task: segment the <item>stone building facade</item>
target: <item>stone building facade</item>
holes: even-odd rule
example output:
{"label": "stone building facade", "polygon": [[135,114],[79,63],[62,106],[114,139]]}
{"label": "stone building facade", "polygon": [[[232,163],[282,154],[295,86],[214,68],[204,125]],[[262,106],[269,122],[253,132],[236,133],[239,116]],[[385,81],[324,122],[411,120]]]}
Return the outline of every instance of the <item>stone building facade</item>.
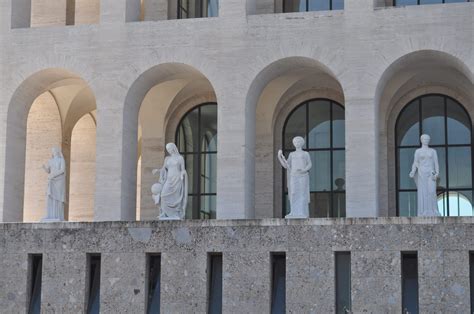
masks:
{"label": "stone building facade", "polygon": [[[451,145],[445,132],[446,141],[438,147],[446,152],[444,175],[446,182],[440,184],[440,205],[447,204],[447,216],[462,216],[459,194],[472,215],[472,122],[474,118],[474,3],[467,1],[445,1],[441,4],[401,6],[390,0],[344,0],[331,10],[283,13],[289,0],[220,0],[214,17],[182,19],[181,0],[0,0],[0,193],[1,251],[6,253],[1,270],[8,292],[0,295],[0,304],[11,313],[26,307],[31,254],[43,254],[44,273],[55,273],[44,286],[41,304],[59,311],[79,312],[84,307],[86,254],[102,253],[102,283],[119,283],[119,288],[101,290],[101,310],[105,312],[129,308],[144,310],[145,253],[160,252],[162,269],[162,312],[206,312],[207,253],[221,251],[223,260],[223,312],[238,312],[245,303],[247,312],[268,312],[271,293],[267,261],[273,252],[286,252],[287,278],[287,312],[334,311],[334,266],[330,267],[336,252],[352,251],[352,312],[400,312],[402,308],[400,277],[401,253],[418,251],[419,298],[420,312],[469,312],[469,252],[473,250],[471,218],[399,219],[410,202],[410,188],[403,187],[403,159],[398,151],[411,149],[398,140],[399,121],[411,103],[418,101],[422,117],[423,97],[442,97],[446,131],[453,116],[466,127],[470,141]],[[308,101],[327,101],[342,108],[343,129],[330,110],[330,146],[323,149],[330,157],[327,189],[315,181],[314,201],[317,214],[323,200],[332,206],[323,213],[311,216],[333,219],[285,223],[281,218],[285,210],[285,178],[275,157],[277,150],[286,145],[284,132],[292,115]],[[213,167],[213,182],[207,182],[201,157],[197,157],[193,200],[198,212],[211,207],[206,214],[217,221],[167,223],[151,222],[159,214],[151,199],[150,187],[156,180],[151,171],[162,166],[165,143],[177,140],[184,121],[196,107],[209,103],[217,107],[210,142],[216,147],[205,153]],[[62,148],[68,167],[68,199],[66,216],[71,223],[46,225],[20,223],[39,221],[44,214],[45,175],[41,169],[54,145]],[[53,286],[72,276],[65,263],[70,264],[81,287],[67,294],[72,308],[64,308],[63,290]],[[452,195],[457,195],[457,215],[448,213]],[[335,129],[344,134],[343,146],[335,147]],[[318,276],[325,276],[328,298],[323,297]],[[463,115],[450,115],[450,102],[463,109]],[[154,245],[146,244],[161,234],[170,241]],[[437,282],[452,283],[446,290],[433,292]],[[201,293],[183,292],[187,274],[192,274],[188,288]],[[329,270],[325,275],[310,267],[320,263]],[[326,239],[312,248],[303,247],[320,236]],[[300,226],[302,244],[290,237]],[[256,277],[262,286],[243,291]],[[462,151],[454,161],[447,154],[456,148]],[[94,231],[97,241],[88,245],[87,233]],[[338,215],[333,214],[335,202],[343,204]],[[132,230],[148,240],[135,241]],[[131,268],[138,274],[117,275]],[[118,300],[133,287],[134,295]],[[296,278],[306,277],[300,290]],[[343,191],[334,181],[343,178]],[[206,115],[199,111],[199,121],[206,121]],[[203,155],[202,147],[189,155]],[[444,267],[450,263],[460,263],[458,268]],[[253,256],[247,264],[245,255]]]}

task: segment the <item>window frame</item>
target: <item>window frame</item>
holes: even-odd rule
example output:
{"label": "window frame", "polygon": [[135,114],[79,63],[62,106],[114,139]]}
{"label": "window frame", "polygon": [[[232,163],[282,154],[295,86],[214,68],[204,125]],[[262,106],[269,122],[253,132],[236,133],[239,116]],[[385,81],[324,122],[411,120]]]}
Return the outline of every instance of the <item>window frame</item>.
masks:
{"label": "window frame", "polygon": [[[329,193],[330,199],[330,213],[329,217],[340,217],[338,216],[334,216],[333,210],[334,196],[338,194],[346,195],[346,188],[344,184],[344,191],[336,191],[334,188],[334,151],[343,151],[345,159],[346,146],[344,142],[344,147],[334,147],[334,130],[333,126],[334,122],[334,106],[338,106],[344,111],[344,124],[345,122],[345,107],[337,101],[327,98],[311,98],[300,103],[291,110],[285,119],[282,130],[282,150],[284,155],[287,153],[294,151],[294,149],[289,150],[286,147],[285,137],[287,125],[291,117],[297,110],[303,106],[305,106],[305,125],[306,129],[304,135],[306,148],[302,150],[309,152],[325,151],[330,153],[330,191],[311,191],[310,187],[310,197],[314,194],[322,194]],[[323,148],[308,148],[309,144],[309,111],[310,103],[317,101],[325,101],[329,102],[330,114],[329,118],[330,126],[330,142],[329,147]],[[285,218],[287,207],[286,197],[287,195],[286,186],[287,178],[286,169],[282,169],[282,210],[281,215]]]}
{"label": "window frame", "polygon": [[[328,11],[326,10],[309,10],[309,4],[310,0],[300,0],[306,2],[306,10],[304,11],[291,11],[289,12],[285,11],[285,9],[287,1],[292,1],[290,0],[282,0],[282,11],[283,13],[287,13],[306,12],[311,12],[324,11]],[[333,8],[333,1],[335,0],[326,0],[329,1],[329,11],[335,10]]]}
{"label": "window frame", "polygon": [[[446,185],[446,189],[441,189],[437,187],[437,197],[445,193],[449,196],[450,192],[471,192],[472,197],[474,198],[474,157],[473,128],[471,116],[462,103],[447,95],[439,93],[428,93],[417,97],[407,102],[398,114],[395,124],[394,142],[395,160],[396,208],[396,216],[400,218],[400,203],[399,198],[400,192],[416,192],[418,189],[400,189],[400,177],[399,173],[400,169],[399,150],[408,148],[417,149],[421,147],[421,144],[417,145],[399,145],[398,141],[399,131],[398,125],[404,112],[415,102],[419,102],[415,106],[418,106],[418,115],[419,131],[418,138],[420,138],[423,133],[423,110],[422,99],[427,97],[436,96],[443,98],[443,102],[444,140],[444,144],[440,144],[430,145],[430,148],[442,148],[445,153]],[[449,148],[454,148],[456,147],[469,147],[471,150],[471,188],[450,188],[449,181]],[[464,112],[470,123],[469,127],[470,133],[470,144],[448,144],[448,99],[457,104]],[[449,200],[447,200],[446,217],[450,217],[449,204]]]}
{"label": "window frame", "polygon": [[[398,6],[396,2],[400,0],[393,0],[393,7],[397,7],[412,6],[410,5],[402,5]],[[411,4],[414,5],[430,5],[428,4],[421,4],[421,0],[415,0],[418,2],[415,4]],[[472,1],[470,0],[466,0],[463,2],[457,2],[460,3],[468,3]],[[435,3],[438,4],[446,4],[446,0],[442,0],[442,3]],[[452,4],[450,3],[448,2],[448,4]]]}
{"label": "window frame", "polygon": [[[198,127],[198,133],[197,137],[200,141],[202,135],[201,112],[202,107],[209,106],[217,106],[217,102],[205,102],[193,107],[184,114],[180,120],[176,128],[175,133],[175,142],[179,152],[184,158],[186,170],[188,168],[186,161],[186,156],[193,156],[194,158],[198,157],[198,160],[193,162],[198,165],[197,169],[193,169],[193,174],[199,176],[199,180],[197,180],[197,186],[194,187],[192,193],[188,192],[187,196],[189,202],[189,197],[195,197],[199,198],[198,207],[197,209],[192,208],[192,217],[187,219],[211,219],[211,213],[202,212],[201,198],[207,196],[212,196],[217,197],[217,191],[214,193],[202,193],[201,190],[202,185],[201,182],[201,170],[203,169],[202,160],[203,155],[215,155],[217,158],[217,150],[211,151],[202,152],[201,142],[199,143],[197,152],[184,152],[180,150],[179,135],[180,128],[183,122],[187,117],[191,113],[196,110],[198,111],[198,119],[197,123]],[[210,216],[207,218],[200,218],[201,213]],[[188,177],[188,185],[194,183],[189,181],[193,179]],[[217,175],[217,164],[216,166],[216,177]],[[217,129],[217,139],[218,137],[218,127]],[[217,114],[216,119],[217,121]]]}

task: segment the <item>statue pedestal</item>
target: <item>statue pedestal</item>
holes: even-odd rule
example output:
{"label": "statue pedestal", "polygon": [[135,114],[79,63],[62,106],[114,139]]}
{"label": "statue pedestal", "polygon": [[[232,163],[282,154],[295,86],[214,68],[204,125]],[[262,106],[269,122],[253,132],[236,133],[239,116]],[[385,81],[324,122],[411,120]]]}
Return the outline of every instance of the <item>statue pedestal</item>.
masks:
{"label": "statue pedestal", "polygon": [[63,222],[63,220],[61,220],[58,218],[44,218],[40,221],[43,223],[59,222]]}
{"label": "statue pedestal", "polygon": [[158,216],[157,218],[160,220],[166,221],[167,220],[182,220],[181,218],[177,217],[164,217]]}
{"label": "statue pedestal", "polygon": [[289,214],[285,216],[285,219],[307,219],[310,218],[305,216],[299,215],[295,215]]}

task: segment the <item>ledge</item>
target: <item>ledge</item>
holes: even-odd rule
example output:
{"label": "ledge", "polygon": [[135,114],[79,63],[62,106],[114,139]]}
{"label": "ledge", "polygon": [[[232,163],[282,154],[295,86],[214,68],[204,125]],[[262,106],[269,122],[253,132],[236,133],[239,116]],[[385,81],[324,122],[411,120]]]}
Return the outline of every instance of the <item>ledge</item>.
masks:
{"label": "ledge", "polygon": [[25,229],[80,229],[103,228],[118,228],[129,227],[133,228],[188,227],[231,227],[288,226],[300,226],[361,225],[429,225],[452,224],[474,224],[474,217],[381,217],[377,218],[325,218],[297,219],[290,220],[273,218],[263,219],[233,220],[194,220],[172,221],[115,221],[93,222],[72,222],[50,223],[0,223],[0,230]]}

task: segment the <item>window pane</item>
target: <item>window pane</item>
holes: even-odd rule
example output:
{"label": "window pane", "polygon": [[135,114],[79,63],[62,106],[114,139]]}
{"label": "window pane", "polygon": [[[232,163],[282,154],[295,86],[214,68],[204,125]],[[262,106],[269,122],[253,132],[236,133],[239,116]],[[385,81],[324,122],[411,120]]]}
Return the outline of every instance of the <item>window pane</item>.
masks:
{"label": "window pane", "polygon": [[471,147],[450,147],[448,151],[449,165],[449,189],[458,188],[472,188],[472,179],[471,156]]}
{"label": "window pane", "polygon": [[309,127],[308,126],[309,134],[309,140],[307,144],[309,148],[330,148],[330,101],[319,101],[313,101],[309,102],[309,115],[308,119]]}
{"label": "window pane", "polygon": [[346,217],[346,196],[344,192],[340,192],[342,193],[334,193],[333,196],[333,206],[332,217]]}
{"label": "window pane", "polygon": [[285,129],[284,144],[285,149],[295,149],[292,143],[293,137],[300,136],[306,139],[306,105],[302,105],[294,111],[289,118],[286,125]]}
{"label": "window pane", "polygon": [[469,2],[469,0],[445,0],[445,3],[456,3]]}
{"label": "window pane", "polygon": [[345,112],[343,108],[341,106],[333,104],[332,106],[333,112],[333,147],[336,148],[344,148],[345,146]]}
{"label": "window pane", "polygon": [[190,152],[198,152],[199,145],[198,134],[198,109],[195,109],[187,114],[181,122],[178,131],[178,139],[184,139],[183,143],[179,142],[179,149],[181,153]]}
{"label": "window pane", "polygon": [[344,0],[332,0],[332,10],[343,10],[344,8]]}
{"label": "window pane", "polygon": [[448,193],[442,193],[438,194],[438,199],[437,204],[438,202],[438,211],[439,211],[441,216],[448,216]]}
{"label": "window pane", "polygon": [[218,15],[219,4],[218,0],[208,0],[207,5],[207,16],[210,17],[217,17]]}
{"label": "window pane", "polygon": [[415,254],[411,254],[402,253],[402,303],[403,313],[418,313],[418,269],[417,256],[415,252]]}
{"label": "window pane", "polygon": [[201,154],[201,189],[200,193],[216,193],[216,181],[217,175],[216,177],[217,163],[217,154]]}
{"label": "window pane", "polygon": [[443,3],[443,0],[420,0],[420,4],[438,4]]}
{"label": "window pane", "polygon": [[335,269],[336,273],[336,314],[343,314],[350,313],[351,307],[351,259],[350,252],[335,252],[335,261],[336,265]]}
{"label": "window pane", "polygon": [[345,189],[345,151],[333,151],[333,189],[336,191],[344,191]]}
{"label": "window pane", "polygon": [[437,184],[437,189],[445,189],[447,188],[446,181],[447,177],[446,172],[446,157],[445,148],[441,147],[442,148],[433,148],[436,150],[438,158],[439,166],[440,171]]}
{"label": "window pane", "polygon": [[201,107],[201,151],[206,152],[212,151],[213,152],[217,151],[217,105],[206,105]]}
{"label": "window pane", "polygon": [[401,189],[416,189],[416,185],[414,179],[410,178],[409,174],[411,171],[414,159],[414,155],[417,148],[403,148],[399,150],[398,160],[399,164],[398,171],[399,187]]}
{"label": "window pane", "polygon": [[216,217],[216,196],[214,195],[208,195],[204,196],[201,196],[201,206],[200,219],[215,219]]}
{"label": "window pane", "polygon": [[272,255],[272,289],[271,314],[285,314],[286,300],[286,258],[284,254],[278,254]]}
{"label": "window pane", "polygon": [[410,216],[416,216],[417,214],[417,192],[399,192],[399,216],[405,217]]}
{"label": "window pane", "polygon": [[89,292],[88,305],[87,314],[99,314],[100,310],[100,284],[101,262],[101,257],[98,255],[93,255],[89,257]]}
{"label": "window pane", "polygon": [[[472,191],[463,191],[461,192],[450,192],[448,197],[449,207],[449,216],[473,216],[472,197]],[[446,192],[444,196],[446,200]]]}
{"label": "window pane", "polygon": [[196,156],[191,154],[189,155],[185,155],[183,156],[185,160],[185,166],[188,177],[188,193],[190,194],[194,193],[195,187],[197,187],[197,179],[198,179],[195,173],[194,169],[198,169],[197,165],[195,164],[198,160],[198,158],[194,157]]}
{"label": "window pane", "polygon": [[448,118],[447,116],[448,134],[448,144],[471,144],[471,123],[469,117],[461,106],[452,100],[447,98],[447,110]]}
{"label": "window pane", "polygon": [[147,313],[160,314],[160,286],[161,264],[161,260],[160,256],[156,255],[150,255],[148,263],[149,263],[148,268],[149,266],[148,273],[148,300]]}
{"label": "window pane", "polygon": [[445,123],[444,118],[445,114],[444,109],[444,98],[440,96],[428,96],[421,99],[422,105],[422,119],[423,117],[422,126],[423,127],[422,134],[428,134],[431,138],[431,145],[445,144]]}
{"label": "window pane", "polygon": [[306,0],[283,0],[284,5],[283,6],[283,12],[287,13],[288,12],[302,12],[307,11],[306,4]]}
{"label": "window pane", "polygon": [[222,313],[222,255],[221,254],[217,255],[210,255],[210,273],[209,296],[209,305],[208,314],[215,314]]}
{"label": "window pane", "polygon": [[199,215],[196,212],[199,207],[199,197],[189,195],[187,200],[186,213],[186,219],[199,219]]}
{"label": "window pane", "polygon": [[31,263],[30,296],[29,305],[29,309],[28,314],[40,314],[41,310],[41,299],[42,277],[42,255],[30,255],[31,260],[30,265]]}
{"label": "window pane", "polygon": [[309,0],[309,11],[315,11],[330,10],[330,0]]}
{"label": "window pane", "polygon": [[417,5],[417,0],[395,0],[396,6],[400,6],[413,5]]}
{"label": "window pane", "polygon": [[310,217],[315,218],[324,218],[331,217],[331,193],[327,192],[328,193],[311,193],[310,196],[311,201],[310,202]]}
{"label": "window pane", "polygon": [[313,151],[309,152],[311,159],[312,163],[312,167],[310,171],[310,191],[331,191],[331,178],[330,151]]}
{"label": "window pane", "polygon": [[416,100],[408,105],[402,112],[398,120],[397,125],[397,144],[400,146],[410,146],[414,145],[418,146],[420,144],[419,123],[419,100]]}

